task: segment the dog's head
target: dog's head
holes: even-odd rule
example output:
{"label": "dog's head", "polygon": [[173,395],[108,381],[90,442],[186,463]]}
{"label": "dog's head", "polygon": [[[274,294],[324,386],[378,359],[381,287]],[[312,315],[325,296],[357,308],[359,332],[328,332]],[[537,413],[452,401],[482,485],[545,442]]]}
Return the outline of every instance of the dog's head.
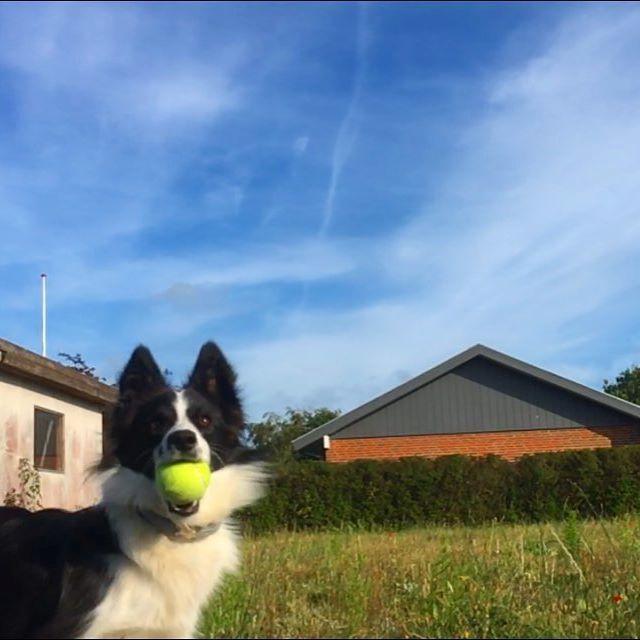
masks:
{"label": "dog's head", "polygon": [[[152,491],[156,468],[160,465],[179,460],[206,461],[215,473],[233,467],[238,467],[254,460],[251,450],[241,445],[240,434],[244,424],[244,417],[236,384],[235,372],[217,345],[209,341],[201,349],[192,372],[184,388],[176,390],[169,386],[148,348],[140,346],[134,350],[119,379],[119,400],[113,413],[110,437],[112,458],[128,477],[134,477],[146,494]],[[172,515],[184,518],[197,514],[201,506],[199,501],[187,504],[164,504]]]}

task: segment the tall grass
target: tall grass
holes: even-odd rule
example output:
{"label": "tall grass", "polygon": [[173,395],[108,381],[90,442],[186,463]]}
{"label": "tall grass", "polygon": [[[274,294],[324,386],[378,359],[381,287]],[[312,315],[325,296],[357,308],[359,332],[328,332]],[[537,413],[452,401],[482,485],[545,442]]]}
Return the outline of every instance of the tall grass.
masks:
{"label": "tall grass", "polygon": [[580,521],[573,517],[558,524],[441,528],[374,533],[345,532],[325,533],[283,533],[245,541],[243,568],[238,576],[229,577],[210,603],[201,620],[201,634],[206,637],[592,637],[638,637],[637,621],[640,613],[640,518],[630,516],[611,521]]}

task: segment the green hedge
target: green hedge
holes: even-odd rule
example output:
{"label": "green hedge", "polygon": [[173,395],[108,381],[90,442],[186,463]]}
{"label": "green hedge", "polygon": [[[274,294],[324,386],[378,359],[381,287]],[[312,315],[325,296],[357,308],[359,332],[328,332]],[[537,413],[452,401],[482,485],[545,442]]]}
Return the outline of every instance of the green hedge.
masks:
{"label": "green hedge", "polygon": [[449,456],[436,459],[408,458],[397,461],[358,461],[342,464],[302,461],[275,468],[268,494],[257,505],[241,513],[241,519],[249,532],[259,534],[285,529],[289,530],[350,528],[398,528],[427,524],[478,524],[494,520],[509,522],[531,522],[558,519],[573,511],[582,517],[613,516],[640,509],[640,445],[607,449],[574,451],[531,455],[512,463],[494,456],[480,458]]}

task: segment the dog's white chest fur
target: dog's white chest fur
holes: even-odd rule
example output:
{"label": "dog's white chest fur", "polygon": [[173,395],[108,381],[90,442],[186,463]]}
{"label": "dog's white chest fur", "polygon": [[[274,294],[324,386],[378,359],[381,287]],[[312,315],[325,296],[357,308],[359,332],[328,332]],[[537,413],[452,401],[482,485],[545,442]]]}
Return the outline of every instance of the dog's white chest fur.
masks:
{"label": "dog's white chest fur", "polygon": [[154,536],[137,523],[129,522],[120,542],[128,558],[114,559],[113,580],[105,597],[94,613],[92,621],[82,637],[89,638],[131,638],[192,637],[200,611],[225,573],[233,571],[238,564],[238,550],[234,533],[223,525],[218,531],[207,538],[194,542],[174,542],[163,536]]}
{"label": "dog's white chest fur", "polygon": [[181,521],[186,525],[201,526],[220,523],[219,529],[207,537],[193,542],[178,542],[165,537],[139,517],[136,509],[161,510],[161,500],[151,481],[125,468],[118,468],[105,482],[103,488],[104,500],[111,525],[117,536],[121,554],[113,556],[111,568],[112,581],[103,599],[94,611],[83,638],[132,638],[193,637],[200,611],[225,573],[236,570],[239,560],[237,537],[228,520],[232,512],[253,502],[261,495],[264,472],[262,465],[243,465],[229,465],[218,471],[201,502],[198,513]]}

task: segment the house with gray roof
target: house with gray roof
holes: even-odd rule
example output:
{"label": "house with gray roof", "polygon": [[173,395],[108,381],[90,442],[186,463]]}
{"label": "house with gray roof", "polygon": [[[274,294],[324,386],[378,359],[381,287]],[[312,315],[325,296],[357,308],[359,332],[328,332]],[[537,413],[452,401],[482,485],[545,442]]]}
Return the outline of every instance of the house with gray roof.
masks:
{"label": "house with gray roof", "polygon": [[393,459],[416,456],[434,457],[456,454],[479,455],[495,454],[512,460],[526,454],[541,452],[609,447],[640,443],[640,407],[527,363],[479,344],[294,440],[293,447],[298,457],[321,459],[331,462],[341,462],[359,459]]}

